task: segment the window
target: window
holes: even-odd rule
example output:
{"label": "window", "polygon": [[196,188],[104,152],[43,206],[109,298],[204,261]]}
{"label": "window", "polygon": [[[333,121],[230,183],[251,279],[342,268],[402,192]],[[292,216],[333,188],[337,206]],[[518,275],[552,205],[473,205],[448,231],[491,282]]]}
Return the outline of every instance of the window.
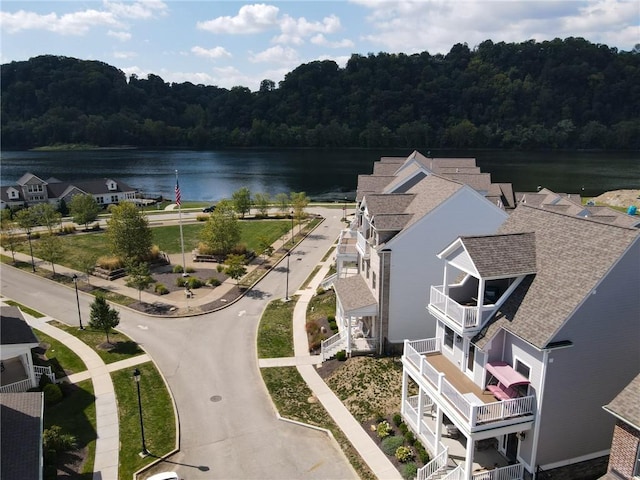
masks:
{"label": "window", "polygon": [[471,372],[473,372],[474,367],[475,355],[475,345],[471,343],[469,343],[468,355],[467,362],[467,370]]}
{"label": "window", "polygon": [[103,204],[104,202],[104,200],[102,196],[98,196],[97,198],[96,196],[96,202],[99,204]]}
{"label": "window", "polygon": [[374,272],[372,272],[372,287],[375,291],[376,287],[376,273]]}
{"label": "window", "polygon": [[366,262],[366,278],[369,279],[370,273],[370,262],[368,259]]}
{"label": "window", "polygon": [[445,345],[452,349],[453,349],[454,335],[455,335],[453,331],[453,330],[448,327],[445,326],[444,341]]}
{"label": "window", "polygon": [[515,364],[515,370],[529,380],[530,376],[530,367],[523,363],[518,359],[516,359]]}
{"label": "window", "polygon": [[118,201],[118,196],[116,195],[112,195],[111,198],[111,202],[113,203],[117,203]]}

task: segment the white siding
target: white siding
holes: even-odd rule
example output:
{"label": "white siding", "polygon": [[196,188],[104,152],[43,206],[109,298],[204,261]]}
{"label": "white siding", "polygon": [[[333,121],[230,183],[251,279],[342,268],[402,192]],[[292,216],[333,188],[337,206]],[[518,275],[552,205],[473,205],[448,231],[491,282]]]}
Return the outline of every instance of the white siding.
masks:
{"label": "white siding", "polygon": [[389,340],[394,343],[401,342],[405,339],[416,339],[435,336],[436,319],[427,312],[430,286],[442,284],[444,262],[435,256],[457,238],[462,235],[493,234],[506,218],[506,214],[468,187],[464,187],[454,195],[415,224],[389,242],[387,246],[392,250],[391,260]]}

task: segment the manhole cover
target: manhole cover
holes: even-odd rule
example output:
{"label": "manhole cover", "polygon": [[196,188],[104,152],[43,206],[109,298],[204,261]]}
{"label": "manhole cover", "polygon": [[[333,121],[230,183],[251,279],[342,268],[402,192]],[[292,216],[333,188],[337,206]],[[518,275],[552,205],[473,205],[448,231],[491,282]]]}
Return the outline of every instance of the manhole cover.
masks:
{"label": "manhole cover", "polygon": [[222,400],[222,397],[218,395],[215,395],[210,398],[210,400],[213,402],[218,402]]}

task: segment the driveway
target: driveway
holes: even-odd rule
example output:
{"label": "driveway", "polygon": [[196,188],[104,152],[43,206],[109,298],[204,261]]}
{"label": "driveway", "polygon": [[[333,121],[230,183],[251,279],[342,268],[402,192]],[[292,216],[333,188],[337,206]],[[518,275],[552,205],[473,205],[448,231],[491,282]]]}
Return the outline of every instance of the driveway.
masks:
{"label": "driveway", "polygon": [[[164,462],[162,469],[174,470],[185,479],[330,479],[357,478],[342,453],[324,433],[276,419],[274,408],[260,376],[255,350],[257,326],[266,304],[271,300],[285,297],[286,274],[284,269],[275,269],[244,298],[223,310],[202,316],[170,319],[148,317],[127,309],[122,309],[119,329],[141,344],[152,357],[164,375],[175,398],[180,419],[181,438],[180,451]],[[62,320],[77,316],[74,291],[29,275],[2,267],[2,294]],[[342,226],[340,209],[309,209],[325,216],[325,222],[292,253],[289,280],[291,294],[300,286],[334,242]],[[81,304],[84,318],[88,318],[89,299],[82,297]],[[174,419],[167,419],[169,426]]]}

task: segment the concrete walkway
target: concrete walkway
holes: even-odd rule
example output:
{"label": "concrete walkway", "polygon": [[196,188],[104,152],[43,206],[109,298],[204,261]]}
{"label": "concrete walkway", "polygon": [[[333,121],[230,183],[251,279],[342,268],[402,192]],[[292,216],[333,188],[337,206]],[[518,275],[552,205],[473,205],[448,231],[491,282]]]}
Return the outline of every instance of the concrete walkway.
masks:
{"label": "concrete walkway", "polygon": [[151,360],[149,356],[145,354],[110,364],[105,364],[96,352],[76,337],[47,323],[54,319],[50,317],[37,318],[23,312],[24,317],[30,326],[61,342],[79,356],[87,367],[86,371],[73,374],[62,379],[74,383],[91,379],[94,391],[96,410],[96,429],[97,433],[93,480],[118,480],[119,448],[119,423],[116,397],[110,373],[124,368],[128,369]]}
{"label": "concrete walkway", "polygon": [[[334,262],[335,254],[326,260],[306,288],[295,292],[298,299],[293,312],[294,357],[266,359],[259,359],[259,367],[295,366],[313,393],[347,437],[377,478],[383,480],[401,480],[402,476],[315,370],[315,365],[322,363],[319,355],[310,356],[305,326],[307,306],[313,295]],[[69,381],[77,382],[88,378],[92,379],[96,398],[97,422],[97,435],[94,480],[117,480],[119,444],[117,406],[109,372],[149,361],[149,357],[144,355],[106,366],[95,352],[75,337],[46,323],[52,318],[36,319],[25,315],[30,325],[61,341],[79,355],[87,365],[88,371],[68,376]],[[163,296],[160,301],[173,305],[178,309],[188,309],[220,299],[236,282],[230,281],[210,290],[199,289],[194,297],[186,299],[182,291]],[[140,292],[125,285],[123,278],[112,282],[91,276],[91,284],[137,299]],[[150,303],[159,301],[158,296],[142,291],[142,301]],[[58,265],[55,272],[70,276],[77,272]],[[36,268],[50,270],[50,265],[36,258]],[[30,264],[31,259],[28,255],[16,253],[16,259]],[[193,263],[189,254],[186,264],[197,269],[201,264]],[[171,260],[177,264],[182,264],[181,254],[176,258]],[[258,266],[252,265],[249,272]],[[10,256],[10,252],[2,251]]]}
{"label": "concrete walkway", "polygon": [[334,255],[321,265],[321,267],[305,289],[299,290],[294,294],[298,299],[294,308],[293,317],[294,357],[265,359],[259,359],[259,366],[263,368],[277,366],[295,366],[315,396],[349,440],[376,477],[381,480],[402,480],[402,476],[395,467],[325,382],[316,371],[315,365],[323,363],[319,355],[310,355],[306,331],[306,315],[308,304],[322,281],[327,275],[331,266],[334,262]]}

